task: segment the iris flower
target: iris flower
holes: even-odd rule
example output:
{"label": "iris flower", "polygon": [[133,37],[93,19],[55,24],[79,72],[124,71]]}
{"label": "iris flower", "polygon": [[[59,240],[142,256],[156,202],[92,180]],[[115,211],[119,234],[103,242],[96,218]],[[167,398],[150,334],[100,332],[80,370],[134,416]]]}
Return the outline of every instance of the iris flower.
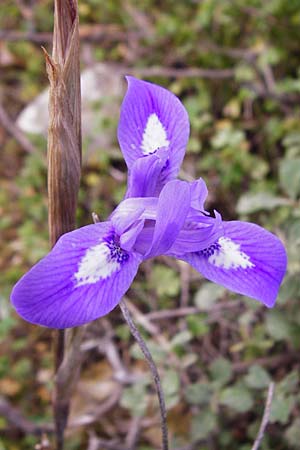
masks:
{"label": "iris flower", "polygon": [[281,241],[273,234],[255,224],[238,221],[223,221],[218,211],[211,215],[206,211],[204,205],[208,192],[204,181],[200,179],[190,183],[178,180],[177,176],[184,156],[189,134],[189,122],[187,112],[177,97],[165,89],[154,84],[128,77],[128,90],[122,105],[118,133],[119,142],[128,170],[128,182],[127,191],[124,199],[105,222],[88,225],[63,235],[49,253],[18,281],[11,294],[12,303],[21,317],[32,323],[54,328],[64,328],[78,326],[96,319],[110,312],[119,302],[130,286],[142,262],[157,255],[166,255],[186,261],[206,278],[235,292],[254,298],[269,307],[274,305],[282,279],[286,270],[286,253]]}

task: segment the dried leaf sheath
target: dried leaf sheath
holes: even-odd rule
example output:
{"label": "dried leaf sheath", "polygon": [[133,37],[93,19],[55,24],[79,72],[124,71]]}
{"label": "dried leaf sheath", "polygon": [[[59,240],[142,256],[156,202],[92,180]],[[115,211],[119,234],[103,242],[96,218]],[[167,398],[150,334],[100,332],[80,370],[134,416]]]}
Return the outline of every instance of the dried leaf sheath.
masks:
{"label": "dried leaf sheath", "polygon": [[47,70],[50,83],[49,110],[48,151],[48,186],[49,208],[49,223],[50,241],[53,246],[58,238],[63,234],[74,229],[76,210],[81,168],[81,110],[80,87],[79,46],[77,4],[71,0],[55,0],[55,15],[52,57],[45,51]]}
{"label": "dried leaf sheath", "polygon": [[[79,24],[77,4],[77,0],[55,0],[53,44],[52,58],[45,50],[47,72],[50,84],[49,105],[48,152],[48,166],[49,232],[50,242],[53,247],[61,235],[74,229],[75,225],[76,210],[81,171],[81,102],[80,79],[79,44]],[[64,431],[68,417],[71,392],[79,374],[81,359],[74,359],[72,351],[67,351],[64,356],[64,331],[60,330],[56,335],[55,344],[55,359],[56,373],[53,400],[56,434],[56,450],[62,450],[64,445]],[[81,339],[82,335],[79,329],[75,329],[69,337]]]}

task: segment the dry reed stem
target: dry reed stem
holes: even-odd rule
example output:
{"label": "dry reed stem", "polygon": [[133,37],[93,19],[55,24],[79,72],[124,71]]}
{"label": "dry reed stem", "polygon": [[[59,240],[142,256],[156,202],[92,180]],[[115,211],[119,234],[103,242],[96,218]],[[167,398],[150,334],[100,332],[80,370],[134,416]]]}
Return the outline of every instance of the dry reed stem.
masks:
{"label": "dry reed stem", "polygon": [[[54,0],[54,20],[53,49],[51,57],[44,48],[47,72],[50,84],[49,105],[48,151],[47,155],[48,163],[49,233],[52,247],[61,235],[74,229],[81,170],[81,105],[79,43],[79,25],[77,0]],[[56,450],[62,450],[64,445],[64,430],[67,423],[71,393],[78,376],[81,363],[80,355],[75,358],[74,346],[82,337],[82,330],[77,329],[70,331],[69,341],[73,343],[65,354],[65,335],[63,329],[57,332],[55,338],[55,363],[56,373],[53,397],[54,414],[56,433]]]}

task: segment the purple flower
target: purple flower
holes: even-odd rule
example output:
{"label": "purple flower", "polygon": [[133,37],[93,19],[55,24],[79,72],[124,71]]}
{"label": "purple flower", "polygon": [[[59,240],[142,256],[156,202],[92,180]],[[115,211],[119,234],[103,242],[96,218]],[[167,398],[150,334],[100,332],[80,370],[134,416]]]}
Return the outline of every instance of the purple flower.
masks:
{"label": "purple flower", "polygon": [[164,254],[186,261],[207,278],[236,292],[257,299],[270,308],[274,305],[279,287],[286,270],[286,253],[281,241],[274,235],[255,224],[237,221],[224,222],[217,211],[212,217],[203,208],[208,193],[203,179],[188,183],[176,179],[184,155],[189,133],[188,116],[180,101],[171,93],[161,87],[128,77],[128,90],[122,106],[118,135],[120,144],[128,169],[128,186],[125,198],[105,222],[86,226],[61,237],[51,252],[21,278],[12,291],[11,300],[18,313],[29,322],[55,328],[65,328],[84,324],[108,313],[114,308],[131,285],[141,262],[149,258]]}

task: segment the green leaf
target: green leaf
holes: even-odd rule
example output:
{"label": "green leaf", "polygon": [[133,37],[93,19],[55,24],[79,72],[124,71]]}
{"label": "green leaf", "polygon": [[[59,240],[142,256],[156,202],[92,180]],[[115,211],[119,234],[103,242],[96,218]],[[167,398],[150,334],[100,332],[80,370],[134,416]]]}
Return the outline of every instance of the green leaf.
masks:
{"label": "green leaf", "polygon": [[220,397],[220,403],[225,406],[229,407],[240,413],[244,413],[250,410],[253,405],[253,401],[250,393],[246,387],[242,386],[232,386],[234,387],[229,387],[223,390]]}
{"label": "green leaf", "polygon": [[267,312],[266,319],[266,327],[268,332],[271,337],[277,341],[281,341],[282,340],[291,338],[292,331],[291,326],[284,315],[278,311],[271,311]]}
{"label": "green leaf", "polygon": [[192,419],[192,428],[191,433],[192,441],[195,441],[207,438],[211,432],[213,432],[217,425],[216,418],[216,417],[212,412],[208,411],[204,411]]}
{"label": "green leaf", "polygon": [[[151,340],[147,340],[147,345],[150,352],[155,362],[159,363],[165,361],[166,356],[166,352],[162,347]],[[134,343],[131,348],[130,351],[131,355],[136,359],[140,359],[144,360],[144,356],[138,344]]]}
{"label": "green leaf", "polygon": [[289,426],[285,432],[285,435],[289,445],[296,449],[300,448],[299,447],[300,437],[300,418],[298,418],[291,424],[293,425]]}
{"label": "green leaf", "polygon": [[184,330],[184,331],[177,333],[172,339],[170,343],[171,347],[173,348],[178,346],[182,346],[189,342],[192,338],[192,334],[188,330]]}
{"label": "green leaf", "polygon": [[246,377],[245,376],[245,381],[247,385],[248,386],[255,389],[259,389],[266,388],[269,384],[271,380],[271,379],[267,371],[261,367],[257,365],[255,365],[250,368],[248,373]]}
{"label": "green leaf", "polygon": [[210,369],[211,376],[218,386],[223,386],[227,383],[228,383],[231,378],[232,374],[232,366],[230,362],[224,358],[222,357],[218,357],[220,358],[215,359],[213,363],[211,364]]}
{"label": "green leaf", "polygon": [[246,193],[240,197],[237,206],[237,212],[240,214],[250,214],[258,211],[263,210],[269,211],[276,208],[276,207],[289,204],[289,201],[286,199],[281,197],[277,197],[267,192],[261,192],[257,193]]}
{"label": "green leaf", "polygon": [[228,147],[232,147],[234,148],[240,146],[243,141],[245,137],[243,132],[241,130],[237,130],[230,128],[232,127],[227,127],[222,129],[218,130],[216,134],[211,141],[213,148],[220,149],[221,149],[228,146]]}
{"label": "green leaf", "polygon": [[283,188],[286,192],[292,199],[296,199],[300,193],[300,158],[295,158],[293,159],[287,159],[283,160],[280,164],[280,168],[279,172],[280,182]]}
{"label": "green leaf", "polygon": [[124,389],[121,399],[121,406],[130,410],[133,415],[138,417],[144,415],[148,404],[146,388],[142,383],[138,383],[134,385]]}
{"label": "green leaf", "polygon": [[286,277],[282,286],[279,293],[279,297],[280,303],[285,303],[285,302],[294,298],[299,298],[300,292],[300,278],[298,273],[294,275],[289,275]]}
{"label": "green leaf", "polygon": [[196,315],[191,315],[186,317],[186,321],[189,329],[193,336],[198,337],[199,337],[203,336],[208,333],[210,329],[208,324],[207,323],[207,317],[200,314],[194,314]]}
{"label": "green leaf", "polygon": [[192,404],[196,404],[200,405],[209,403],[213,393],[212,387],[209,384],[205,383],[195,383],[187,386],[185,393],[185,397],[188,403]]}
{"label": "green leaf", "polygon": [[278,392],[285,394],[295,393],[297,390],[299,382],[299,374],[297,370],[293,370],[285,376],[280,382],[277,386],[277,388]]}
{"label": "green leaf", "polygon": [[284,424],[285,424],[289,421],[289,417],[293,408],[295,404],[296,400],[295,396],[290,395],[286,396],[282,394],[276,394],[272,402],[270,415],[269,419],[270,423],[278,422]]}
{"label": "green leaf", "polygon": [[179,293],[180,287],[180,279],[177,274],[174,270],[161,264],[159,264],[154,266],[151,275],[151,281],[150,279],[151,286],[154,286],[159,296],[167,296],[171,297],[175,296]]}
{"label": "green leaf", "polygon": [[162,386],[164,394],[166,406],[167,409],[171,409],[179,403],[180,399],[179,391],[180,387],[180,381],[178,373],[174,370],[167,370],[162,380]]}
{"label": "green leaf", "polygon": [[162,382],[163,391],[166,396],[176,394],[178,393],[180,385],[180,382],[178,373],[174,370],[169,369],[165,373]]}
{"label": "green leaf", "polygon": [[225,290],[226,289],[219,285],[213,283],[207,282],[205,282],[198,291],[195,296],[194,301],[195,305],[200,309],[204,311],[210,310],[213,306],[217,299],[221,298],[225,291]]}

